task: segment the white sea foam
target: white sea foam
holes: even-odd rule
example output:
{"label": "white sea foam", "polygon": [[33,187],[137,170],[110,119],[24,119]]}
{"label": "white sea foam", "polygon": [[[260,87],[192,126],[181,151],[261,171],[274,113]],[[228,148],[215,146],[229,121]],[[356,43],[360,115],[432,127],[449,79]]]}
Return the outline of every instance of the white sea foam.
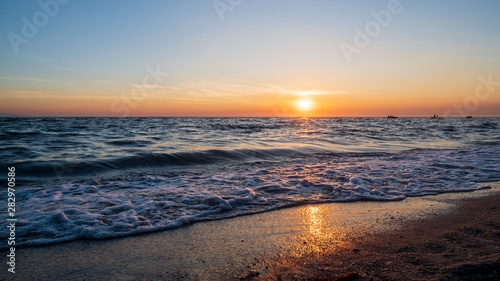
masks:
{"label": "white sea foam", "polygon": [[[162,175],[144,175],[95,179],[34,188],[18,188],[16,195],[19,202],[16,245],[38,245],[84,238],[96,239],[122,236],[177,227],[197,221],[217,219],[271,210],[299,204],[365,200],[401,200],[408,196],[420,196],[448,192],[471,191],[488,187],[480,182],[500,179],[500,146],[490,146],[471,150],[417,150],[394,154],[381,154],[376,156],[356,155],[310,157],[269,164],[259,164],[216,171]],[[6,228],[6,217],[1,227]]]}

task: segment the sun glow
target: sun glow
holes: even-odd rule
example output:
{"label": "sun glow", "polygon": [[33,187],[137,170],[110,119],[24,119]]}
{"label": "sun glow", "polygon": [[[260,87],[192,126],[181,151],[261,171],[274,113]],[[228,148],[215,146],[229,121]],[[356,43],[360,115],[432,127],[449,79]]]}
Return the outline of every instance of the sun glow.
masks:
{"label": "sun glow", "polygon": [[307,111],[310,110],[313,106],[313,102],[309,100],[304,99],[296,102],[297,107],[301,110],[303,111]]}

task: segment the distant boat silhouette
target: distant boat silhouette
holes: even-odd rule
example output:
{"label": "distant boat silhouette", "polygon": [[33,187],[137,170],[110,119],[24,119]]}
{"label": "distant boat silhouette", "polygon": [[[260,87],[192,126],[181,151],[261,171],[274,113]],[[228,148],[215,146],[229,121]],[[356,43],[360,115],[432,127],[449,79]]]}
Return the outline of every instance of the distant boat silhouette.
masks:
{"label": "distant boat silhouette", "polygon": [[469,116],[464,117],[466,118],[473,118],[473,117],[469,115]]}
{"label": "distant boat silhouette", "polygon": [[387,119],[388,118],[399,118],[396,116],[388,115]]}
{"label": "distant boat silhouette", "polygon": [[439,118],[439,116],[435,114],[434,115],[434,116],[430,118],[438,119],[436,118]]}

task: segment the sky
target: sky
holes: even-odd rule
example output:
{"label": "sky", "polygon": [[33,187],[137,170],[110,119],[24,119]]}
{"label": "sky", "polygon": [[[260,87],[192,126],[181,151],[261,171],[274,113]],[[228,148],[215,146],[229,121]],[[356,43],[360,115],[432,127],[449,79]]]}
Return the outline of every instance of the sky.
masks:
{"label": "sky", "polygon": [[193,116],[343,117],[412,116],[500,116],[500,0],[471,1],[352,0],[346,1],[312,0],[148,0],[142,1],[120,0],[37,0],[0,1],[0,115],[49,116]]}

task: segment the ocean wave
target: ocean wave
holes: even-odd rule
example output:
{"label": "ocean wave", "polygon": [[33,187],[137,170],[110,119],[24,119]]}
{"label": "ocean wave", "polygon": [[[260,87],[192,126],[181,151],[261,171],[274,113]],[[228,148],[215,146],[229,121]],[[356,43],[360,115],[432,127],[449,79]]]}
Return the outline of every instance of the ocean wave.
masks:
{"label": "ocean wave", "polygon": [[[446,192],[461,192],[489,188],[479,182],[500,180],[500,146],[489,146],[480,148],[456,150],[416,150],[390,154],[342,154],[311,157],[288,158],[270,163],[257,163],[218,167],[190,172],[165,171],[160,173],[126,175],[79,180],[39,187],[25,187],[17,189],[16,194],[23,206],[16,214],[18,221],[16,225],[16,246],[40,245],[78,239],[103,239],[173,228],[200,221],[219,219],[268,211],[303,204],[367,200],[386,201],[402,200],[408,196],[421,196]],[[217,157],[227,157],[228,152],[208,151],[202,153],[206,159]],[[246,157],[247,152],[240,150],[229,157]],[[151,156],[145,155],[144,162],[152,162]],[[273,151],[279,156],[291,151]],[[6,228],[6,217],[0,226]],[[192,161],[200,161],[198,155]],[[6,195],[1,193],[2,201]],[[0,239],[6,238],[5,233]]]}
{"label": "ocean wave", "polygon": [[[253,161],[303,155],[307,151],[311,151],[312,149],[303,148],[299,150],[289,149],[252,149],[218,150],[192,151],[169,153],[138,153],[132,156],[117,157],[106,160],[68,161],[24,161],[15,163],[16,170],[26,178],[32,179],[64,178],[78,176],[98,176],[115,171],[119,172],[130,171],[139,172],[153,168],[183,167],[192,166],[218,164],[230,162],[235,162],[239,163]],[[127,146],[128,142],[119,142],[118,146]],[[0,168],[6,167],[4,163]],[[13,150],[5,149],[13,153]]]}
{"label": "ocean wave", "polygon": [[4,131],[3,134],[8,136],[19,137],[31,137],[36,136],[43,135],[43,133],[38,131]]}
{"label": "ocean wave", "polygon": [[107,144],[118,146],[127,146],[140,147],[144,147],[153,143],[154,142],[149,141],[139,140],[115,140],[113,141],[108,141]]}
{"label": "ocean wave", "polygon": [[[498,129],[500,118],[446,118],[435,120],[428,118],[283,118],[22,118],[16,119],[0,118],[0,154],[3,160],[0,169],[6,170],[7,165],[16,167],[16,181],[20,186],[16,193],[20,201],[19,223],[16,227],[20,246],[49,244],[81,238],[100,239],[178,227],[193,222],[252,214],[301,204],[369,200],[402,200],[408,196],[420,196],[445,192],[470,191],[487,187],[480,181],[500,180],[500,137]],[[5,193],[0,193],[0,200],[5,199]]]}

